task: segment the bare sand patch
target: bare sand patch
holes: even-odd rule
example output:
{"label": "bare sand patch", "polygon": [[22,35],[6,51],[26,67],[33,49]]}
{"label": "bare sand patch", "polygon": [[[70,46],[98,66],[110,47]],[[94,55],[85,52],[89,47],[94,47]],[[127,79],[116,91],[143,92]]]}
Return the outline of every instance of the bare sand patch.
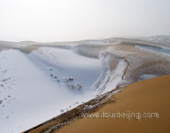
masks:
{"label": "bare sand patch", "polygon": [[162,76],[151,79],[146,80],[132,84],[127,87],[123,91],[119,93],[114,96],[117,100],[117,102],[115,103],[108,104],[103,107],[96,112],[96,113],[105,112],[125,112],[129,111],[134,112],[150,112],[150,113],[154,112],[158,112],[159,114],[159,119],[155,118],[141,118],[141,120],[131,119],[132,120],[122,119],[117,119],[95,118],[84,118],[77,120],[69,125],[65,126],[57,131],[55,132],[64,133],[80,133],[78,132],[85,133],[93,133],[98,132],[96,133],[101,133],[105,132],[110,133],[117,132],[115,133],[124,132],[169,132],[170,130],[170,125],[169,127],[170,119],[170,101],[169,97],[170,93],[170,75],[165,75],[167,76]]}

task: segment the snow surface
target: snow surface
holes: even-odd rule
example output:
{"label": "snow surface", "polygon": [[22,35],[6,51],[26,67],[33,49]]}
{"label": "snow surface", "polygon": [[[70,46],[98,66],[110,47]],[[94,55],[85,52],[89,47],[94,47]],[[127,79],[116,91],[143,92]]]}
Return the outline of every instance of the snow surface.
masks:
{"label": "snow surface", "polygon": [[110,71],[109,65],[107,65],[109,58],[113,58],[108,55],[107,57],[102,59],[103,69],[102,73],[99,79],[100,80],[97,80],[94,86],[94,88],[96,88],[98,95],[100,95],[108,92],[114,89],[116,89],[117,85],[121,82],[124,75],[124,73],[126,69],[128,66],[127,62],[123,59],[120,60],[113,72]]}
{"label": "snow surface", "polygon": [[[159,43],[167,46],[170,46],[170,36],[166,36],[166,35],[158,35],[158,36],[153,36],[153,37],[146,37],[146,38],[143,38],[143,40],[146,40],[146,41],[151,41],[151,42]],[[141,39],[142,39],[142,38]]]}
{"label": "snow surface", "polygon": [[[127,65],[125,61],[123,60],[120,61],[114,71],[115,72],[110,72],[107,61],[111,57],[96,59],[90,58],[79,55],[70,50],[55,48],[46,47],[42,47],[30,53],[26,54],[18,50],[11,49],[0,52],[0,111],[0,126],[1,132],[6,133],[16,133],[24,131],[54,117],[96,97],[96,95],[105,93],[114,89],[121,80],[122,76]],[[96,89],[96,84],[99,86]]]}
{"label": "snow surface", "polygon": [[145,50],[150,51],[148,52],[153,52],[160,55],[166,56],[170,56],[170,49],[160,48],[158,48],[150,46],[144,46],[136,45],[135,47]]}
{"label": "snow surface", "polygon": [[146,75],[139,76],[139,81],[148,79],[153,78],[158,76],[159,75],[154,75],[144,74]]}
{"label": "snow surface", "polygon": [[[12,132],[17,133],[23,131],[43,122],[57,115],[61,114],[61,110],[67,111],[68,110],[75,107],[83,102],[91,99],[95,96],[91,91],[92,84],[96,81],[100,74],[101,68],[101,64],[99,60],[84,57],[67,50],[50,48],[43,48],[27,55],[17,50],[12,50],[2,51],[0,54],[0,61],[1,59],[0,68],[0,99],[2,102],[0,105],[0,128],[3,133],[7,133]],[[76,87],[74,89],[67,87],[72,84],[76,86]],[[73,78],[73,81],[67,81],[67,78]],[[77,87],[77,83],[83,87]],[[54,76],[58,76],[57,80]],[[56,81],[60,79],[60,82]],[[52,77],[51,74],[55,75]]]}

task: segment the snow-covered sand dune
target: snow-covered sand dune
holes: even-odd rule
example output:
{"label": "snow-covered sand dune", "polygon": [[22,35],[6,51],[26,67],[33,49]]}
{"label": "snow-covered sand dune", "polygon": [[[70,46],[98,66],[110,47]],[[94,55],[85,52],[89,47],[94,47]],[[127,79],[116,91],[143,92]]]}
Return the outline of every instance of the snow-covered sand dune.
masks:
{"label": "snow-covered sand dune", "polygon": [[99,60],[85,57],[76,54],[70,51],[61,49],[47,48],[40,48],[40,49],[29,54],[28,55],[23,53],[18,50],[12,50],[2,51],[0,54],[0,75],[1,73],[0,82],[0,98],[1,102],[0,107],[0,124],[1,129],[4,133],[9,132],[20,132],[32,127],[61,113],[75,107],[80,104],[95,97],[95,93],[92,93],[92,86],[99,76],[101,71],[101,64]]}
{"label": "snow-covered sand dune", "polygon": [[[109,70],[104,69],[108,67],[106,61],[103,65],[104,59],[98,59],[90,58],[79,55],[75,53],[71,50],[55,48],[46,47],[42,47],[30,53],[26,54],[18,50],[11,49],[0,52],[0,75],[1,73],[0,82],[0,98],[1,102],[0,107],[0,124],[1,129],[4,133],[13,132],[20,132],[30,128],[40,123],[60,114],[69,110],[91,99],[95,98],[98,94],[102,94],[113,89],[113,85],[110,89],[103,83],[108,80],[107,84],[112,81],[111,74]],[[121,76],[122,70],[115,70],[113,77],[115,78],[117,71],[119,72],[117,75],[117,80],[113,82],[115,87],[121,80]],[[101,79],[103,72],[108,73],[105,76],[103,82]],[[102,89],[95,86],[100,82],[102,82]],[[117,65],[120,65],[124,62],[119,62],[121,63]]]}
{"label": "snow-covered sand dune", "polygon": [[[158,49],[153,48],[154,44],[150,45],[145,43],[142,46],[142,41],[137,41],[118,38],[119,39],[109,39],[101,41],[94,41],[86,44],[86,41],[79,42],[79,45],[75,42],[71,43],[71,42],[67,45],[56,45],[52,43],[47,45],[43,44],[37,44],[32,46],[31,44],[25,46],[23,41],[22,47],[19,47],[20,43],[13,45],[10,43],[4,49],[4,45],[0,46],[0,72],[0,132],[7,133],[16,133],[24,131],[33,127],[58,115],[74,108],[81,104],[97,97],[111,91],[116,88],[120,88],[137,81],[161,75],[170,74],[169,65],[170,67],[169,49],[165,47]],[[154,46],[158,47],[159,43]]]}

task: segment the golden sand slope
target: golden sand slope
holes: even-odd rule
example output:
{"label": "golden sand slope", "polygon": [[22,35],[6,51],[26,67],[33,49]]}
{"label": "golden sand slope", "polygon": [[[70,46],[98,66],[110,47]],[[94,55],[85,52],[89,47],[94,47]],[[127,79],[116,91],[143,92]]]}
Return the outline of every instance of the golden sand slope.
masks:
{"label": "golden sand slope", "polygon": [[119,119],[93,118],[83,118],[78,120],[74,122],[69,125],[65,126],[57,131],[55,132],[58,133],[96,133],[104,133],[102,132],[108,133],[131,132],[135,133],[142,132],[149,132],[147,133],[156,132],[170,132],[170,79],[170,75],[166,75],[168,76],[163,76],[143,81],[132,84],[125,88],[125,90],[120,93],[115,95],[116,100],[118,101],[115,103],[109,104],[100,109],[95,113],[100,113],[101,111],[108,112],[125,112],[129,111],[134,112],[144,112],[148,113],[157,112],[159,113],[159,119],[155,118],[141,118],[141,120],[136,120],[135,118],[130,120],[123,119],[123,118]]}

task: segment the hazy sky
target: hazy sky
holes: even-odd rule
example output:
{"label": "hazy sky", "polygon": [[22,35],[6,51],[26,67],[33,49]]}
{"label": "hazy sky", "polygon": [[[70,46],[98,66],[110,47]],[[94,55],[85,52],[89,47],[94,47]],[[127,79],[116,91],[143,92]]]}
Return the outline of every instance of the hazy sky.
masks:
{"label": "hazy sky", "polygon": [[139,36],[164,35],[170,35],[170,0],[0,0],[0,40],[17,41],[29,40],[38,41],[66,41],[88,39],[98,39],[121,36]]}

